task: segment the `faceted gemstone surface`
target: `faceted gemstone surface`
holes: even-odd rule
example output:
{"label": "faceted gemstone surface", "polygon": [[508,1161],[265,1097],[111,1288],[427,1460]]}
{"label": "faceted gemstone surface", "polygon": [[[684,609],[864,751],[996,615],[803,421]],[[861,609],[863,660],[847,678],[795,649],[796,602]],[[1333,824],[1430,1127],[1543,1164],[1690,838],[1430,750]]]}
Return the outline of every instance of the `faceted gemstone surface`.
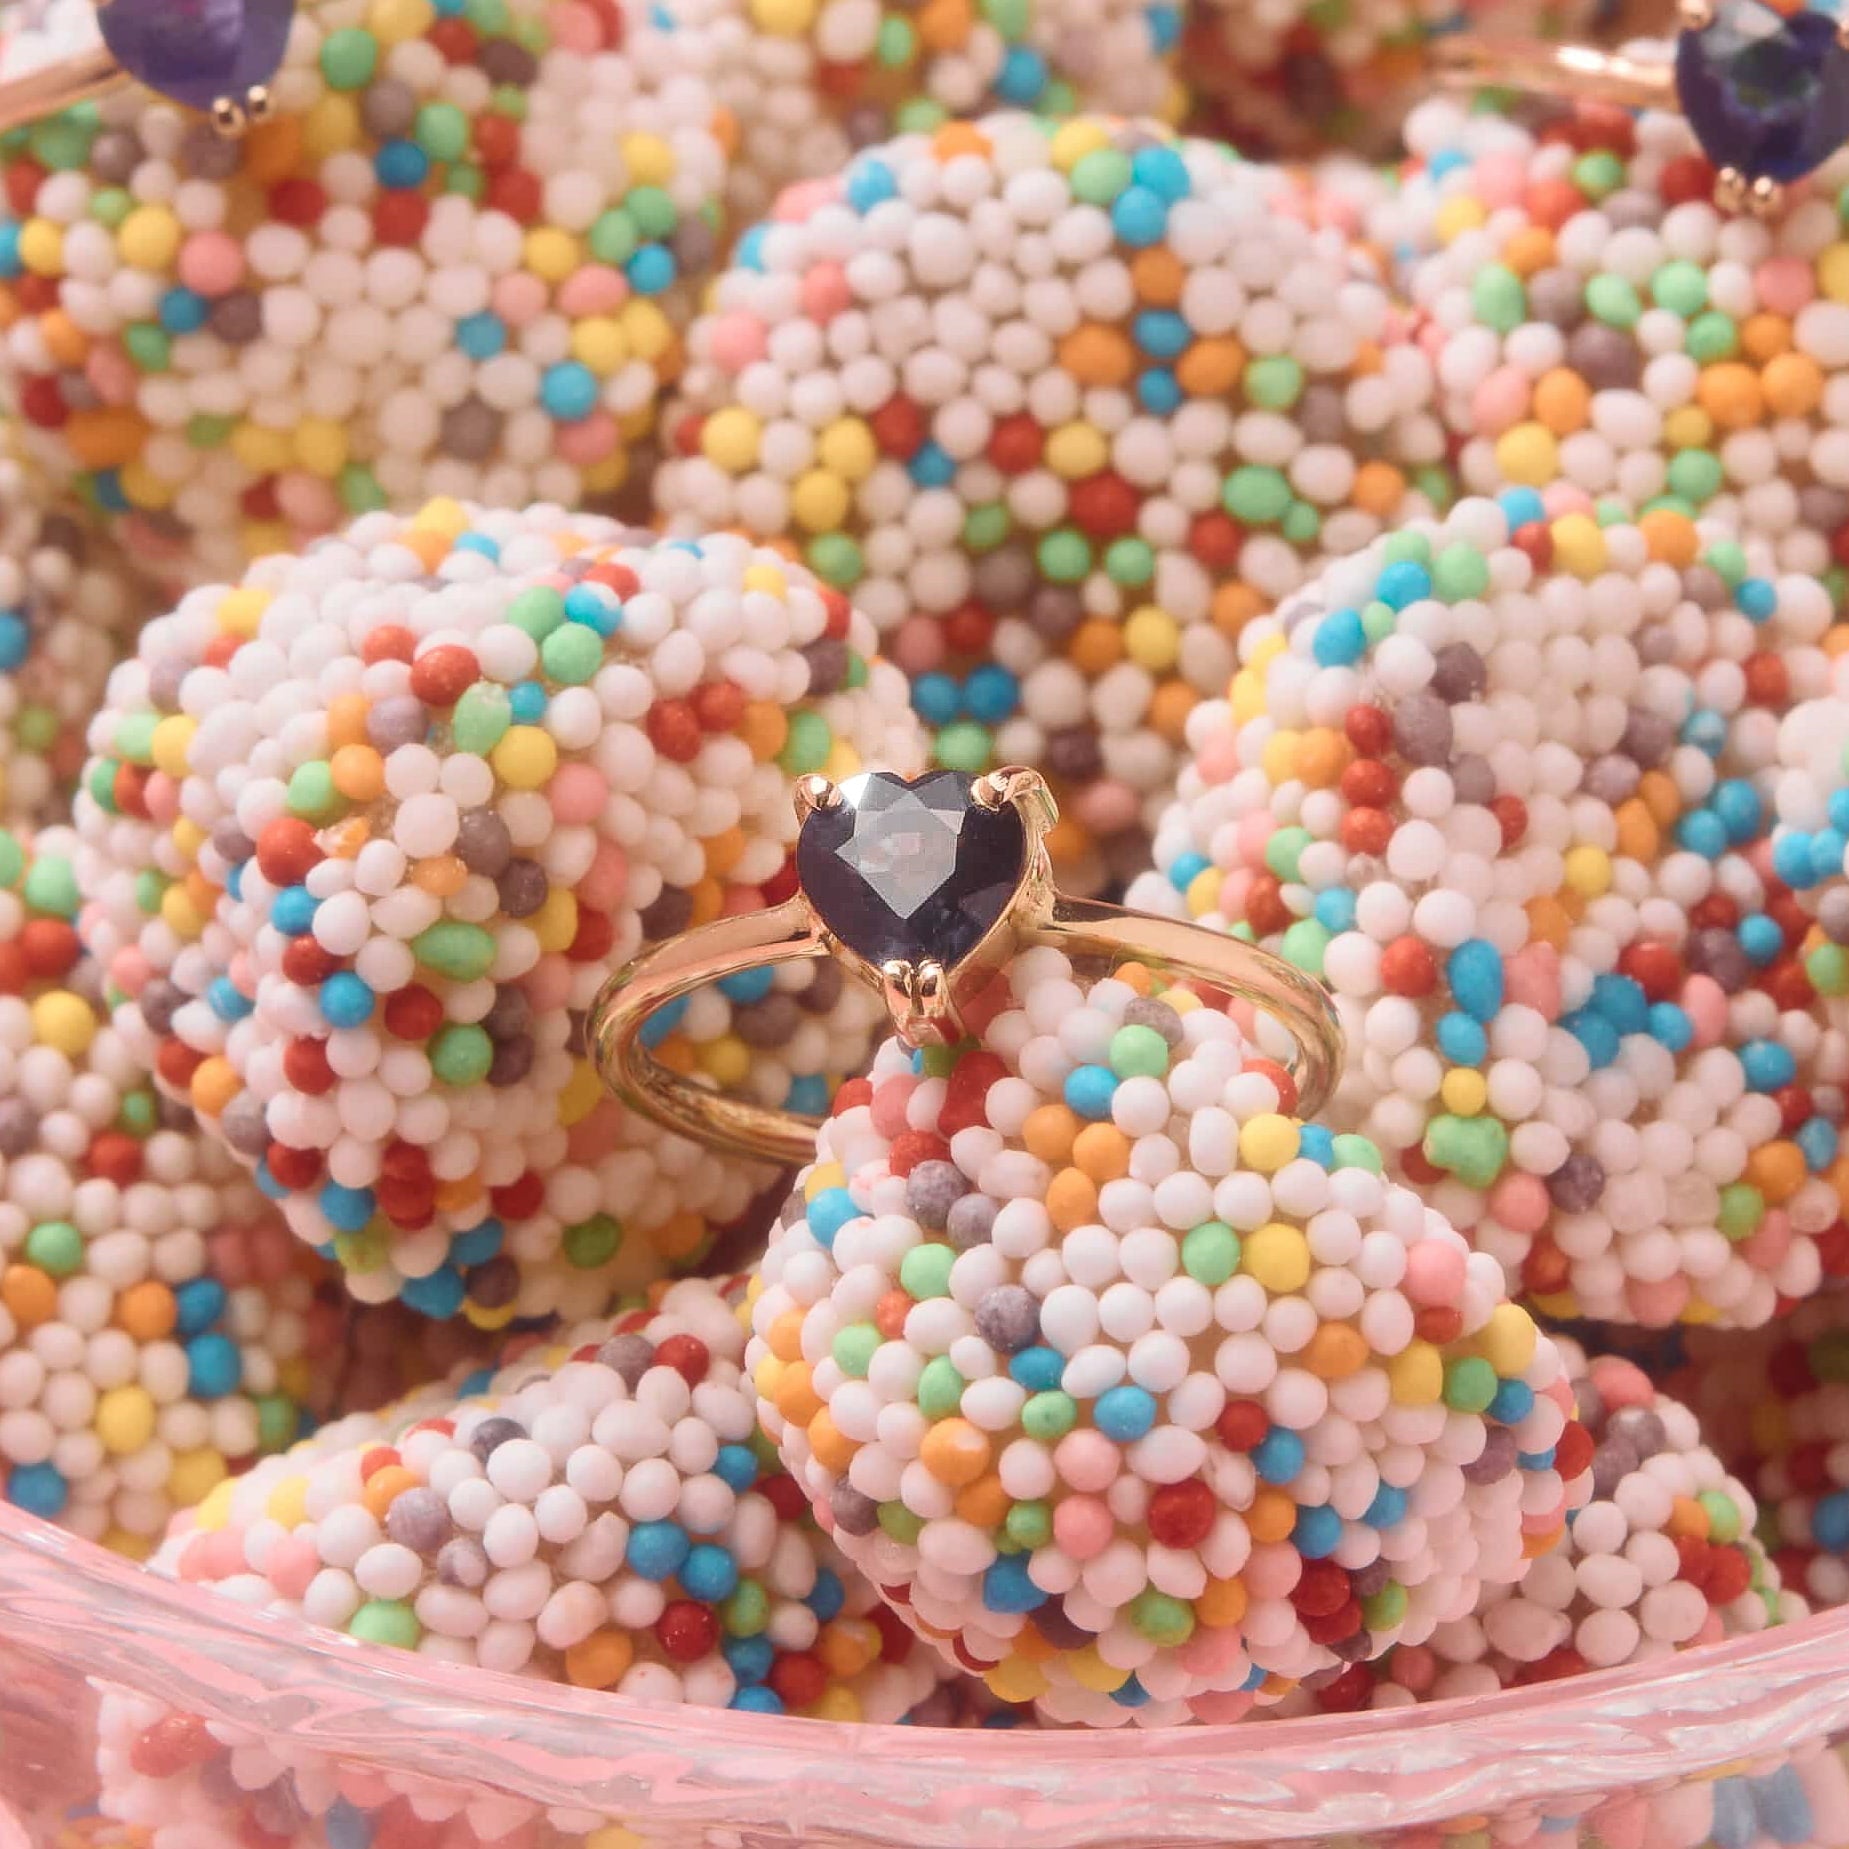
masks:
{"label": "faceted gemstone surface", "polygon": [[1681,107],[1705,153],[1717,166],[1734,168],[1747,178],[1790,182],[1812,171],[1849,139],[1849,51],[1838,44],[1836,19],[1820,11],[1802,10],[1786,18],[1759,0],[1721,0],[1713,24],[1701,31],[1682,31],[1676,49],[1676,80]]}
{"label": "faceted gemstone surface", "polygon": [[296,0],[111,0],[97,15],[104,42],[117,63],[143,84],[188,107],[208,112],[221,97],[241,101],[251,88],[269,84],[283,60],[296,10]]}
{"label": "faceted gemstone surface", "polygon": [[1027,853],[1021,816],[1010,806],[992,812],[974,803],[969,776],[944,769],[911,780],[889,772],[866,772],[842,783],[840,804],[805,819],[796,845],[797,869],[804,891],[830,932],[871,963],[933,959],[948,968],[968,953],[1003,915],[1019,882]]}

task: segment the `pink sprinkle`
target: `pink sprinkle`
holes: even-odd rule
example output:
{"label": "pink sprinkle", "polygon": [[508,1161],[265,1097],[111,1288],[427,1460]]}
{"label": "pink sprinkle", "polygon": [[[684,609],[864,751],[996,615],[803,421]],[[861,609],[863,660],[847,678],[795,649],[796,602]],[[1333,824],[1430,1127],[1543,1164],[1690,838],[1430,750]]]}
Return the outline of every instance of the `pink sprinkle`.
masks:
{"label": "pink sprinkle", "polygon": [[547,36],[555,50],[567,50],[588,55],[607,49],[604,34],[594,9],[576,4],[554,4],[547,8]]}
{"label": "pink sprinkle", "polygon": [[1436,1680],[1436,1661],[1430,1649],[1421,1645],[1399,1645],[1393,1650],[1388,1665],[1391,1680],[1414,1693],[1421,1693],[1431,1688]]}
{"label": "pink sprinkle", "polygon": [[511,272],[498,279],[492,293],[492,308],[511,326],[523,326],[538,318],[547,308],[548,288],[541,279],[527,272]]}
{"label": "pink sprinkle", "polygon": [[1127,785],[1116,780],[1101,778],[1078,795],[1073,804],[1073,810],[1078,820],[1096,836],[1116,835],[1135,825],[1140,809],[1138,794]]}
{"label": "pink sprinkle", "polygon": [[573,273],[557,290],[557,307],[559,312],[573,319],[608,315],[621,308],[631,295],[630,285],[621,271],[609,265],[593,264]]}
{"label": "pink sprinkle", "polygon": [[208,230],[194,233],[183,242],[176,260],[176,275],[183,285],[201,295],[214,298],[226,295],[241,282],[246,272],[244,249],[237,239],[224,232]]}
{"label": "pink sprinkle", "polygon": [[878,1133],[889,1140],[895,1139],[909,1128],[907,1113],[910,1097],[920,1081],[914,1074],[897,1074],[880,1082],[873,1095],[871,1110],[873,1124]]}
{"label": "pink sprinkle", "polygon": [[620,429],[614,417],[606,408],[599,406],[588,416],[574,423],[554,424],[554,444],[560,458],[578,467],[591,467],[615,454],[620,444]]}
{"label": "pink sprinkle", "polygon": [[324,479],[299,471],[289,471],[276,478],[275,489],[279,507],[285,518],[302,534],[316,536],[331,531],[341,520],[342,508],[332,484]]}
{"label": "pink sprinkle", "polygon": [[622,1107],[612,1098],[600,1101],[587,1116],[571,1127],[567,1140],[567,1160],[576,1163],[597,1163],[607,1155],[621,1127],[623,1119]]}
{"label": "pink sprinkle", "polygon": [[1727,1031],[1728,1006],[1725,993],[1713,978],[1702,974],[1690,975],[1684,985],[1680,1000],[1692,1023],[1695,1046],[1703,1048],[1719,1044]]}
{"label": "pink sprinkle", "polygon": [[798,182],[786,187],[773,204],[770,216],[776,223],[800,223],[840,195],[840,182],[832,178],[819,178],[813,180]]}
{"label": "pink sprinkle", "polygon": [[1526,168],[1521,156],[1511,153],[1485,154],[1475,162],[1472,172],[1472,190],[1483,205],[1492,210],[1498,207],[1517,203],[1522,198],[1527,182]]}
{"label": "pink sprinkle", "polygon": [[1471,417],[1478,431],[1485,436],[1499,435],[1521,421],[1527,415],[1530,399],[1529,383],[1525,374],[1515,367],[1503,366],[1498,368],[1482,381],[1471,397]]}
{"label": "pink sprinkle", "polygon": [[1764,308],[1790,318],[1816,298],[1815,276],[1810,261],[1794,256],[1776,256],[1759,265],[1754,278],[1755,286]]}
{"label": "pink sprinkle", "polygon": [[144,787],[144,799],[152,819],[169,826],[179,815],[179,789],[173,778],[163,771],[151,771]]}
{"label": "pink sprinkle", "polygon": [[609,793],[607,780],[593,764],[580,761],[569,761],[559,766],[547,786],[547,793],[556,821],[565,826],[591,824],[600,815]]}
{"label": "pink sprinkle", "polygon": [[1625,1301],[1638,1322],[1648,1327],[1665,1327],[1676,1321],[1689,1300],[1690,1290],[1686,1280],[1678,1277],[1652,1282],[1628,1278],[1625,1287]]}
{"label": "pink sprinkle", "polygon": [[803,312],[813,321],[825,323],[848,308],[853,300],[843,266],[837,263],[825,261],[814,265],[803,276],[800,287],[800,299]]}
{"label": "pink sprinkle", "polygon": [[1626,1407],[1649,1407],[1655,1403],[1655,1390],[1647,1375],[1633,1363],[1619,1356],[1606,1355],[1592,1358],[1589,1364],[1589,1377],[1609,1412]]}
{"label": "pink sprinkle", "polygon": [[761,889],[747,885],[734,885],[726,888],[721,898],[721,916],[742,916],[756,914],[764,909],[764,901]]}
{"label": "pink sprinkle", "polygon": [[1117,1447],[1095,1429],[1081,1428],[1068,1432],[1055,1448],[1054,1463],[1061,1477],[1075,1490],[1096,1494],[1108,1488],[1120,1471],[1121,1457]]}
{"label": "pink sprinkle", "polygon": [[298,1601],[304,1597],[319,1569],[318,1551],[313,1541],[306,1537],[290,1536],[277,1543],[272,1549],[267,1564],[267,1578],[282,1598]]}
{"label": "pink sprinkle", "polygon": [[1066,1554],[1075,1560],[1089,1560],[1100,1554],[1111,1541],[1114,1530],[1114,1522],[1108,1506],[1099,1498],[1089,1495],[1074,1495],[1059,1502],[1054,1514],[1053,1529],[1055,1541]]}
{"label": "pink sprinkle", "polygon": [[1233,1691],[1208,1693],[1191,1698],[1187,1704],[1190,1713],[1205,1724],[1228,1724],[1242,1720],[1250,1713],[1256,1702],[1256,1693]]}
{"label": "pink sprinkle", "polygon": [[125,352],[115,344],[98,342],[92,349],[84,368],[86,380],[102,401],[112,406],[133,403],[137,390],[136,368]]}
{"label": "pink sprinkle", "polygon": [[125,993],[131,996],[138,995],[152,975],[152,970],[144,954],[136,947],[131,946],[119,951],[110,961],[108,967],[111,981]]}
{"label": "pink sprinkle", "polygon": [[1265,848],[1276,826],[1268,813],[1252,813],[1242,818],[1237,825],[1235,836],[1237,862],[1256,871],[1265,867]]}
{"label": "pink sprinkle", "polygon": [[1506,961],[1505,968],[1505,998],[1510,1003],[1532,1008],[1550,1022],[1558,1018],[1561,1005],[1561,995],[1558,956],[1552,945],[1532,942]]}
{"label": "pink sprinkle", "polygon": [[905,619],[890,639],[888,652],[894,663],[908,675],[915,676],[939,668],[947,656],[942,625],[928,616],[914,615]]}
{"label": "pink sprinkle", "polygon": [[523,987],[534,1007],[542,1011],[567,1006],[571,988],[571,968],[562,956],[551,954],[542,957],[524,979]]}
{"label": "pink sprinkle", "polygon": [[1236,1626],[1204,1627],[1195,1630],[1176,1653],[1179,1664],[1191,1674],[1198,1676],[1214,1676],[1242,1665],[1244,1660],[1243,1634]]}
{"label": "pink sprinkle", "polygon": [[210,1566],[212,1534],[200,1534],[194,1536],[181,1553],[177,1566],[179,1578],[184,1582],[202,1583],[213,1577]]}
{"label": "pink sprinkle", "polygon": [[1457,1302],[1462,1293],[1466,1272],[1466,1255],[1464,1249],[1436,1239],[1426,1239],[1413,1246],[1408,1253],[1402,1290],[1414,1303],[1430,1307],[1450,1305]]}
{"label": "pink sprinkle", "polygon": [[1303,1560],[1298,1551],[1286,1542],[1256,1543],[1240,1575],[1252,1601],[1286,1599],[1302,1579]]}
{"label": "pink sprinkle", "polygon": [[713,362],[726,372],[735,374],[763,357],[767,349],[767,331],[763,323],[755,317],[741,311],[719,315],[707,331],[708,348]]}
{"label": "pink sprinkle", "polygon": [[1574,484],[1566,482],[1554,482],[1543,493],[1543,504],[1549,519],[1559,519],[1571,514],[1587,514],[1593,511],[1595,504],[1591,496]]}
{"label": "pink sprinkle", "polygon": [[1755,1231],[1736,1248],[1757,1274],[1775,1274],[1789,1250],[1792,1239],[1792,1227],[1788,1214],[1781,1208],[1767,1210]]}
{"label": "pink sprinkle", "polygon": [[1210,785],[1218,785],[1229,781],[1238,773],[1239,757],[1237,742],[1231,734],[1216,734],[1201,751],[1196,760],[1196,768],[1203,781]]}
{"label": "pink sprinkle", "polygon": [[1509,1171],[1497,1181],[1490,1195],[1489,1206],[1491,1216],[1512,1232],[1531,1234],[1537,1232],[1547,1223],[1552,1207],[1544,1184],[1538,1177],[1518,1171]]}
{"label": "pink sprinkle", "polygon": [[604,839],[599,845],[590,867],[579,881],[577,889],[580,902],[595,909],[608,912],[617,904],[626,889],[629,871],[626,855],[621,846]]}

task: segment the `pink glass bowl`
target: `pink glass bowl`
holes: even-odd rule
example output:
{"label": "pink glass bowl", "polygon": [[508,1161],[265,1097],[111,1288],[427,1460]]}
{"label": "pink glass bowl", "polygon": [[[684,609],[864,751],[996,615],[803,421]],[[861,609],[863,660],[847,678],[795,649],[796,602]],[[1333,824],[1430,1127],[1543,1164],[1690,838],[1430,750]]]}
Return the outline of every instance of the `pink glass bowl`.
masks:
{"label": "pink glass bowl", "polygon": [[[1849,1849],[1849,1610],[1690,1655],[1482,1700],[1359,1717],[1115,1734],[855,1727],[688,1709],[659,1709],[353,1644],[168,1582],[0,1505],[0,1849],[662,1849],[901,1845],[908,1849],[1171,1849],[1295,1843],[1355,1849]],[[122,1832],[93,1814],[99,1799],[152,1827]]]}

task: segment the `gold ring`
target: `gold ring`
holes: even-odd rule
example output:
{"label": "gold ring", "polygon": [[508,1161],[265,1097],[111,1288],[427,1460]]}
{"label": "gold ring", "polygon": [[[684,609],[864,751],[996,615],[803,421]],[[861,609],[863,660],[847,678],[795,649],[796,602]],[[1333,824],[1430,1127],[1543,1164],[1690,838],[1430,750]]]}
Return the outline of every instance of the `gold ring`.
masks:
{"label": "gold ring", "polygon": [[1058,813],[1044,779],[1030,768],[1006,767],[974,779],[945,769],[909,779],[886,771],[863,772],[838,786],[816,775],[798,783],[797,894],[773,909],[712,922],[645,952],[607,980],[591,1011],[588,1039],[605,1082],[625,1106],[677,1133],[729,1152],[795,1164],[812,1157],[816,1120],[717,1094],[654,1060],[646,1031],[650,1018],[691,992],[729,976],[779,963],[832,956],[885,999],[895,1030],[914,1046],[953,1044],[966,1036],[966,1015],[1016,952],[1045,943],[1074,956],[1137,960],[1172,977],[1246,1001],[1277,1020],[1295,1041],[1296,1111],[1311,1116],[1327,1097],[1340,1067],[1343,1035],[1322,987],[1287,962],[1233,936],[1057,893],[1044,840]]}
{"label": "gold ring", "polygon": [[95,0],[99,42],[0,84],[0,133],[26,126],[79,104],[98,100],[137,83],[170,101],[205,114],[220,134],[233,140],[269,116],[273,105],[269,86],[283,60],[299,0],[265,0],[243,7],[233,40],[201,23],[194,8],[176,6],[173,0]]}
{"label": "gold ring", "polygon": [[1724,210],[1772,217],[1784,208],[1787,186],[1813,172],[1849,141],[1849,18],[1806,8],[1788,13],[1764,0],[1680,0],[1674,53],[1647,46],[1620,52],[1534,40],[1457,34],[1434,38],[1428,50],[1428,72],[1441,88],[1497,88],[1626,109],[1679,112],[1716,171],[1715,202]]}

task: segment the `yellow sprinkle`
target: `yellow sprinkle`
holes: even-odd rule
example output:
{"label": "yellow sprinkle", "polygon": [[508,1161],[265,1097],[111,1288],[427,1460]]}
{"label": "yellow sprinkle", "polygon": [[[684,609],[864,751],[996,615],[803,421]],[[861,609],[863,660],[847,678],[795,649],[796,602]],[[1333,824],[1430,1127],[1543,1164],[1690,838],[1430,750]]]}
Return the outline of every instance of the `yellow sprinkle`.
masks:
{"label": "yellow sprinkle", "polygon": [[513,790],[534,790],[541,788],[551,777],[558,764],[558,747],[550,734],[538,726],[517,725],[510,727],[490,752],[490,762],[497,776]]}
{"label": "yellow sprinkle", "polygon": [[1839,241],[1826,247],[1817,259],[1817,277],[1820,290],[1829,299],[1839,302],[1849,301],[1849,242]]}
{"label": "yellow sprinkle", "polygon": [[112,1455],[121,1456],[140,1450],[153,1439],[156,1422],[156,1408],[152,1397],[143,1386],[132,1384],[110,1389],[100,1396],[94,1413],[94,1427],[103,1447]]}
{"label": "yellow sprinkle", "polygon": [[1591,845],[1582,845],[1569,850],[1564,858],[1563,867],[1567,887],[1586,899],[1600,897],[1611,888],[1612,870],[1609,857],[1603,850]]}
{"label": "yellow sprinkle", "polygon": [[329,419],[305,418],[296,428],[293,439],[296,455],[302,467],[311,473],[330,480],[338,476],[347,463],[349,451],[346,427]]}
{"label": "yellow sprinkle", "polygon": [[436,15],[431,0],[373,0],[368,15],[368,29],[381,45],[393,45],[424,36],[435,22]]}
{"label": "yellow sprinkle", "polygon": [[271,429],[247,420],[238,423],[231,433],[229,447],[239,463],[253,475],[279,474],[289,469],[294,461],[293,446],[288,432]]}
{"label": "yellow sprinkle", "polygon": [[201,1448],[176,1455],[172,1463],[167,1485],[168,1494],[177,1507],[191,1508],[229,1477],[229,1468],[222,1454],[211,1448]]}
{"label": "yellow sprinkle", "polygon": [[748,566],[741,576],[741,590],[760,592],[782,600],[788,596],[788,578],[781,567],[767,561]]}
{"label": "yellow sprinkle", "polygon": [[1151,672],[1160,672],[1174,666],[1179,654],[1180,628],[1173,617],[1157,606],[1145,605],[1132,612],[1123,625],[1124,645],[1132,661]]}
{"label": "yellow sprinkle", "polygon": [[1050,433],[1045,444],[1045,460],[1048,468],[1065,479],[1076,480],[1097,473],[1109,460],[1109,446],[1102,433],[1090,424],[1081,421],[1060,426]]}
{"label": "yellow sprinkle", "polygon": [[628,345],[619,322],[612,317],[592,317],[576,323],[573,328],[571,342],[572,356],[598,376],[606,377],[617,371],[629,358]]}
{"label": "yellow sprinkle", "polygon": [[1123,1685],[1131,1672],[1105,1662],[1094,1644],[1068,1654],[1064,1659],[1064,1666],[1068,1674],[1084,1688],[1095,1692],[1110,1693]]}
{"label": "yellow sprinkle", "polygon": [[697,1057],[698,1066],[723,1090],[731,1090],[741,1086],[751,1073],[752,1058],[749,1048],[734,1035],[727,1034],[700,1047]]}
{"label": "yellow sprinkle", "polygon": [[309,1480],[302,1476],[284,1478],[272,1491],[265,1504],[265,1516],[286,1529],[292,1529],[306,1519],[306,1504]]}
{"label": "yellow sprinkle", "polygon": [[578,927],[578,907],[575,895],[568,887],[552,887],[542,905],[529,922],[542,951],[553,954],[563,953],[574,940]]}
{"label": "yellow sprinkle", "polygon": [[1240,1127],[1238,1143],[1240,1158],[1246,1164],[1262,1173],[1274,1173],[1296,1157],[1300,1144],[1300,1136],[1296,1125],[1288,1118],[1276,1112],[1264,1112],[1249,1119]]}
{"label": "yellow sprinkle", "polygon": [[676,163],[673,147],[659,136],[644,132],[633,132],[620,137],[619,146],[624,166],[634,184],[641,186],[664,187],[675,177]]}
{"label": "yellow sprinkle", "polygon": [[223,1529],[230,1516],[236,1480],[227,1478],[215,1486],[199,1505],[194,1514],[194,1526],[197,1530],[209,1532]]}
{"label": "yellow sprinkle", "polygon": [[754,465],[757,459],[761,430],[758,418],[743,406],[727,406],[709,416],[701,427],[700,440],[703,454],[717,466],[731,473],[743,473]]}
{"label": "yellow sprinkle", "polygon": [[1443,1361],[1438,1347],[1416,1338],[1403,1352],[1387,1359],[1385,1367],[1394,1401],[1398,1404],[1416,1406],[1434,1404],[1442,1397],[1444,1379]]}
{"label": "yellow sprinkle", "polygon": [[548,283],[555,285],[564,281],[582,264],[582,249],[578,239],[555,227],[541,226],[528,231],[522,247],[526,268]]}
{"label": "yellow sprinkle", "polygon": [[804,1179],[803,1186],[805,1201],[813,1200],[821,1193],[831,1188],[846,1187],[845,1169],[838,1161],[815,1164]]}
{"label": "yellow sprinkle", "polygon": [[272,592],[253,586],[241,586],[226,591],[218,603],[217,620],[220,631],[247,639],[257,634],[261,618],[271,602]]}
{"label": "yellow sprinkle", "polygon": [[65,990],[52,990],[41,995],[31,1004],[30,1015],[33,1035],[37,1041],[72,1058],[81,1057],[91,1046],[97,1030],[96,1015],[91,1006],[77,995]]}
{"label": "yellow sprinkle", "polygon": [[851,483],[858,483],[871,473],[878,460],[878,450],[869,427],[858,416],[846,416],[835,420],[824,428],[818,440],[817,456],[823,466]]}
{"label": "yellow sprinkle", "polygon": [[1063,172],[1070,172],[1086,154],[1108,147],[1110,143],[1110,132],[1102,122],[1096,119],[1079,118],[1063,123],[1052,137],[1049,150],[1054,164]]}
{"label": "yellow sprinkle", "polygon": [[412,522],[413,529],[418,532],[433,533],[452,540],[468,530],[471,522],[469,513],[460,502],[450,497],[436,497],[427,502],[419,509]]}
{"label": "yellow sprinkle", "polygon": [[595,1067],[588,1061],[580,1060],[575,1065],[571,1076],[558,1095],[557,1110],[561,1127],[570,1128],[591,1113],[604,1096],[601,1080]]}
{"label": "yellow sprinkle", "polygon": [[984,1679],[988,1687],[999,1699],[1010,1702],[1022,1702],[1034,1699],[1045,1692],[1049,1685],[1039,1666],[1016,1655],[1011,1655],[984,1672]]}
{"label": "yellow sprinkle", "polygon": [[1538,422],[1530,421],[1511,426],[1496,442],[1495,453],[1497,468],[1505,480],[1520,486],[1541,487],[1553,482],[1558,472],[1558,444],[1554,435]]}
{"label": "yellow sprinkle", "polygon": [[1441,1085],[1441,1098],[1448,1111],[1460,1116],[1474,1116],[1482,1112],[1487,1102],[1487,1082],[1480,1072],[1467,1068],[1453,1068],[1446,1073]]}
{"label": "yellow sprinkle", "polygon": [[1607,567],[1608,551],[1603,531],[1591,517],[1582,513],[1572,513],[1555,520],[1550,530],[1554,565],[1586,581],[1594,578]]}
{"label": "yellow sprinkle", "polygon": [[151,752],[155,767],[176,779],[185,777],[188,769],[188,752],[199,722],[189,715],[173,714],[162,718],[155,726],[151,742]]}
{"label": "yellow sprinkle", "polygon": [[757,28],[768,35],[786,38],[800,37],[809,30],[815,18],[817,0],[750,0],[751,17]]}
{"label": "yellow sprinkle", "polygon": [[1245,1238],[1241,1255],[1241,1269],[1254,1278],[1272,1295],[1287,1295],[1300,1290],[1308,1280],[1312,1266],[1311,1255],[1306,1237],[1300,1228],[1280,1222],[1273,1222],[1259,1228]]}
{"label": "yellow sprinkle", "polygon": [[61,274],[63,267],[62,251],[63,231],[54,221],[36,217],[26,221],[20,232],[18,252],[21,263],[30,273],[43,277],[53,277]]}
{"label": "yellow sprinkle", "polygon": [[809,532],[818,533],[836,530],[845,522],[851,503],[848,485],[841,477],[825,470],[810,470],[800,477],[790,491],[790,513],[796,524]]}
{"label": "yellow sprinkle", "polygon": [[117,232],[118,248],[125,262],[143,270],[159,272],[170,267],[178,251],[182,234],[178,220],[168,208],[158,205],[145,205],[132,210],[123,220]]}
{"label": "yellow sprinkle", "polygon": [[1478,228],[1487,222],[1487,207],[1478,199],[1460,195],[1447,200],[1440,209],[1434,222],[1434,228],[1440,245],[1448,245],[1466,231]]}
{"label": "yellow sprinkle", "polygon": [[1519,1378],[1525,1375],[1534,1358],[1538,1337],[1534,1321],[1520,1305],[1504,1302],[1493,1310],[1487,1323],[1475,1339],[1478,1351],[1504,1379]]}

